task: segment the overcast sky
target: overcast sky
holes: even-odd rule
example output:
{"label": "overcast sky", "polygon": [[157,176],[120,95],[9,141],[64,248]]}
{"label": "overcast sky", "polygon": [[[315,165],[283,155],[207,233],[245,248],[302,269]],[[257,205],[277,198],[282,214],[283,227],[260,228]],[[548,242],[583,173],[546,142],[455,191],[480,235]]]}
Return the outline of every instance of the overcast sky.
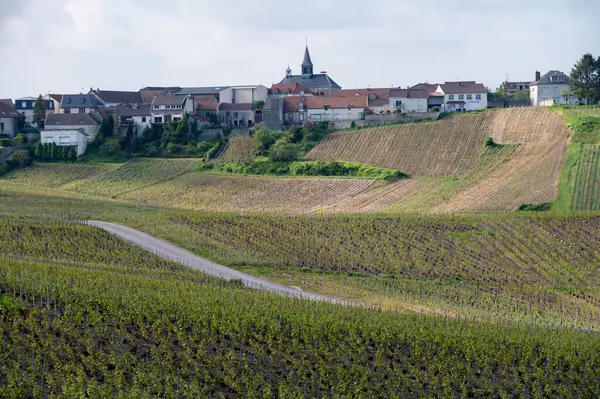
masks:
{"label": "overcast sky", "polygon": [[536,70],[558,69],[568,73],[576,60],[587,51],[600,56],[600,42],[597,22],[600,18],[600,0],[457,0],[450,2],[435,0],[391,0],[376,2],[360,0],[306,0],[294,2],[269,0],[0,0],[0,98],[52,93],[76,93],[91,87],[118,90],[136,90],[144,86],[196,86],[262,84],[268,86],[281,80],[289,63],[294,73],[299,72],[307,37],[316,72],[326,70],[343,88],[405,86],[419,83],[461,79],[479,81],[494,88],[509,75],[509,80],[532,80]]}

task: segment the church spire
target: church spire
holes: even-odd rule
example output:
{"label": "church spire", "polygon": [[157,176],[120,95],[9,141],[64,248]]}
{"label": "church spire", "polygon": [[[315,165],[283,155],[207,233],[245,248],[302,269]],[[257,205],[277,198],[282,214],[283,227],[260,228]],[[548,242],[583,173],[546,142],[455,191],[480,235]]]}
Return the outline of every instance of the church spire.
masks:
{"label": "church spire", "polygon": [[304,75],[313,75],[314,73],[314,66],[311,59],[308,47],[308,45],[306,45],[304,57],[301,67],[303,76]]}

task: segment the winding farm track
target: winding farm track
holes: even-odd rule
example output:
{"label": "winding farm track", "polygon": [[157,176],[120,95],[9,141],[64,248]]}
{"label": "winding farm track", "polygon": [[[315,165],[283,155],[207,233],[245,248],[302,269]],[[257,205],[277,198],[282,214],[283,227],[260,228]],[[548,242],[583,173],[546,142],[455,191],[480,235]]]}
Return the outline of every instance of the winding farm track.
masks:
{"label": "winding farm track", "polygon": [[228,280],[238,280],[248,287],[285,296],[331,303],[335,303],[349,306],[366,307],[370,305],[348,301],[327,296],[303,291],[244,273],[214,262],[196,255],[191,252],[170,243],[129,227],[112,223],[100,221],[84,221],[88,225],[99,228],[135,245],[168,260],[173,261],[214,276]]}

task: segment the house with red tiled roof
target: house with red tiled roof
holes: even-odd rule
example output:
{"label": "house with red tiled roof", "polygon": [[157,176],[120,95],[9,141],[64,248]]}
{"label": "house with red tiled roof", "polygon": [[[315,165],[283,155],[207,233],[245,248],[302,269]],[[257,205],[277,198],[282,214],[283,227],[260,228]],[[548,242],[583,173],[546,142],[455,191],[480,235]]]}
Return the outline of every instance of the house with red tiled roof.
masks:
{"label": "house with red tiled roof", "polygon": [[444,95],[444,110],[449,112],[456,111],[467,111],[478,110],[487,108],[487,89],[483,84],[472,81],[458,81],[456,82],[446,82],[443,84],[438,85],[436,93]]}

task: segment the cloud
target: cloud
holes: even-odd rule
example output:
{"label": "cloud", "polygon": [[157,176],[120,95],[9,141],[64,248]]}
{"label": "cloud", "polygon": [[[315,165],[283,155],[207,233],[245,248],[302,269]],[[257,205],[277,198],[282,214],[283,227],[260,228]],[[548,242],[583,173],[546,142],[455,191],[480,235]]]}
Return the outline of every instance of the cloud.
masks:
{"label": "cloud", "polygon": [[189,86],[243,84],[272,84],[282,78],[289,63],[296,73],[299,69],[307,37],[316,71],[325,70],[343,87],[407,85],[423,81],[443,81],[457,78],[482,81],[489,86],[496,86],[509,74],[511,79],[532,79],[535,70],[561,69],[568,72],[577,58],[588,51],[600,56],[600,42],[596,40],[595,19],[600,13],[600,3],[583,0],[573,0],[568,3],[557,0],[464,0],[448,3],[431,0],[390,2],[378,4],[357,0],[308,0],[295,4],[272,0],[263,0],[259,3],[242,0],[172,0],[166,3],[162,0],[0,0],[0,62],[3,66],[0,76],[0,97],[16,97],[49,92],[78,92],[93,86],[108,89],[136,90],[145,85],[174,85]]}

